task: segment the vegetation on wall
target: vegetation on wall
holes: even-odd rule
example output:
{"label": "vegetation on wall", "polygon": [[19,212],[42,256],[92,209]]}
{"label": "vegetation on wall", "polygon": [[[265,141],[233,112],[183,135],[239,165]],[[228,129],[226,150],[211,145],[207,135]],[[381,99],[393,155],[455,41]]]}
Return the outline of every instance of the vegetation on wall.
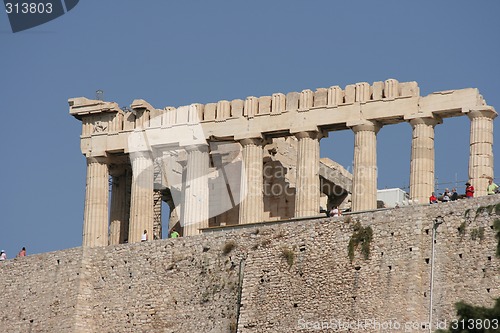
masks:
{"label": "vegetation on wall", "polygon": [[288,248],[289,247],[283,247],[281,251],[281,254],[282,256],[286,261],[289,266],[289,268],[292,266],[295,260],[295,254],[293,250]]}
{"label": "vegetation on wall", "polygon": [[[455,306],[457,311],[458,319],[450,322],[449,329],[446,331],[437,331],[443,333],[478,333],[482,332],[487,333],[500,332],[500,298],[497,298],[495,304],[492,308],[488,308],[479,306],[474,306],[461,302],[457,303]],[[479,207],[475,214],[479,214],[488,211],[489,216],[494,211],[496,215],[500,215],[500,204],[483,207]],[[496,232],[497,245],[496,252],[497,257],[500,257],[500,219],[494,219],[493,227]],[[477,235],[481,240],[484,235],[484,228],[477,229]],[[473,237],[474,233],[471,233],[471,237]]]}
{"label": "vegetation on wall", "polygon": [[498,239],[497,245],[496,254],[499,258],[500,256],[500,219],[496,219],[494,222],[493,226],[495,231],[497,232],[496,235],[497,241]]}
{"label": "vegetation on wall", "polygon": [[472,229],[471,234],[471,239],[474,240],[478,239],[482,241],[484,238],[484,234],[485,228],[483,227],[478,227],[480,228],[476,228]]}
{"label": "vegetation on wall", "polygon": [[354,230],[349,242],[348,247],[348,255],[351,262],[352,262],[354,258],[354,254],[356,249],[360,248],[362,254],[365,260],[369,258],[370,252],[370,246],[373,236],[373,231],[370,226],[364,227],[358,222],[353,227]]}
{"label": "vegetation on wall", "polygon": [[448,331],[439,330],[438,332],[443,333],[491,333],[500,331],[500,298],[496,300],[495,305],[491,308],[480,307],[472,306],[462,302],[457,303],[455,306],[457,311],[458,319],[451,321]]}
{"label": "vegetation on wall", "polygon": [[226,255],[230,253],[236,246],[236,243],[234,241],[230,240],[225,243],[222,249],[223,254]]}
{"label": "vegetation on wall", "polygon": [[466,222],[462,222],[458,229],[459,234],[460,236],[464,236],[466,231]]}

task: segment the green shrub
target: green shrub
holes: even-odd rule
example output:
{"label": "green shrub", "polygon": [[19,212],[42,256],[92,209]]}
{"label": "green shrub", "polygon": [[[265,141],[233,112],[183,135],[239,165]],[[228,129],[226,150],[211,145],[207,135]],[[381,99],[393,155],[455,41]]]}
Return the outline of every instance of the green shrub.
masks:
{"label": "green shrub", "polygon": [[480,239],[478,240],[483,240],[484,238],[484,227],[480,227],[478,228],[474,228],[471,232],[471,239],[473,240]]}
{"label": "green shrub", "polygon": [[466,222],[462,222],[458,229],[459,234],[460,236],[464,236],[466,232]]}
{"label": "green shrub", "polygon": [[293,265],[295,258],[295,254],[293,250],[286,247],[283,247],[281,253],[282,256],[286,261],[289,266],[289,268]]}
{"label": "green shrub", "polygon": [[348,247],[348,255],[352,263],[354,256],[354,252],[359,246],[365,260],[369,259],[370,251],[370,246],[373,236],[373,231],[370,226],[362,227],[358,221],[354,226],[354,230],[349,242]]}
{"label": "green shrub", "polygon": [[500,219],[496,219],[494,222],[494,229],[497,231],[496,236],[496,237],[498,241],[497,245],[497,249],[496,253],[499,258],[500,256]]}
{"label": "green shrub", "polygon": [[236,243],[232,240],[226,242],[222,249],[223,254],[226,255],[230,253],[236,246]]}

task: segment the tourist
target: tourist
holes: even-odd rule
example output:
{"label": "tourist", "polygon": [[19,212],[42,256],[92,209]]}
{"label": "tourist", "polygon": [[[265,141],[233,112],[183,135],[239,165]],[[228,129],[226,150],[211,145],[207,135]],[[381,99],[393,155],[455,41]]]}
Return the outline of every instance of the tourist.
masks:
{"label": "tourist", "polygon": [[452,189],[451,198],[450,196],[451,201],[456,201],[458,198],[458,194],[456,190],[456,188],[454,188]]}
{"label": "tourist", "polygon": [[451,200],[450,197],[450,193],[448,188],[446,188],[443,194],[442,201],[445,202],[449,202]]}
{"label": "tourist", "polygon": [[466,198],[468,199],[472,199],[474,195],[474,187],[469,183],[471,182],[468,182],[464,185],[466,185],[466,189],[465,190],[466,194]]}
{"label": "tourist", "polygon": [[330,211],[330,217],[336,217],[341,216],[341,212],[338,208],[338,206],[334,206],[336,207],[332,207],[332,209]]}
{"label": "tourist", "polygon": [[174,230],[172,230],[170,234],[170,238],[178,238],[180,236],[178,232]]}
{"label": "tourist", "polygon": [[492,195],[496,193],[496,192],[499,187],[498,185],[494,183],[492,178],[491,177],[488,181],[487,192],[488,195]]}
{"label": "tourist", "polygon": [[0,253],[0,261],[5,261],[7,258],[7,256],[4,250],[1,250]]}
{"label": "tourist", "polygon": [[437,204],[438,202],[437,197],[436,197],[434,192],[433,191],[429,199],[429,203],[432,204]]}
{"label": "tourist", "polygon": [[25,257],[26,255],[26,249],[24,246],[18,254],[17,257]]}
{"label": "tourist", "polygon": [[144,232],[141,237],[141,242],[144,242],[148,240],[148,237],[147,230],[144,230]]}

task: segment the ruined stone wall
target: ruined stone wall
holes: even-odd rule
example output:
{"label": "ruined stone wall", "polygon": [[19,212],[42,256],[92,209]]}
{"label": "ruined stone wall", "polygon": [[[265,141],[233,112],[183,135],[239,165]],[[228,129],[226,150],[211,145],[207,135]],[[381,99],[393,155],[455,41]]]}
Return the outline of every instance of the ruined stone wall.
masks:
{"label": "ruined stone wall", "polygon": [[[437,229],[434,261],[433,322],[453,319],[454,313],[453,304],[461,299],[475,305],[491,306],[500,295],[500,259],[494,255],[497,243],[492,226],[497,217],[494,205],[500,203],[499,195],[430,206],[410,207],[325,219],[256,226],[236,226],[232,229],[190,237],[88,249],[79,248],[16,259],[0,264],[0,310],[1,332],[234,332],[237,325],[239,332],[308,332],[318,322],[370,319],[383,323],[391,320],[402,325],[409,322],[419,327],[429,320],[432,224],[436,219],[444,221]],[[370,225],[373,231],[369,257],[366,261],[360,251],[356,251],[352,263],[348,255],[348,244],[357,221],[364,226]],[[374,332],[378,329],[352,329],[356,332]],[[240,277],[242,281],[241,302],[238,302]],[[429,331],[413,327],[409,332]],[[391,332],[405,332],[405,326]]]}
{"label": "ruined stone wall", "polygon": [[[307,331],[319,323],[330,329],[336,324],[366,319],[381,323],[399,322],[402,332],[429,331],[423,328],[429,320],[432,224],[437,218],[443,222],[437,229],[434,265],[433,312],[433,323],[449,322],[455,315],[454,304],[462,299],[474,305],[493,306],[495,298],[500,297],[500,260],[495,255],[496,241],[492,224],[496,217],[494,204],[498,204],[500,197],[480,199],[421,207],[411,207],[347,216],[297,224],[293,228],[282,226],[273,231],[273,241],[268,245],[264,240],[258,250],[249,254],[246,265],[239,328],[241,332]],[[365,260],[360,252],[356,251],[352,264],[346,254],[354,223],[359,221],[364,226],[371,225],[373,236],[369,260]],[[289,266],[285,257],[291,249],[294,255],[293,264]],[[375,326],[351,330],[357,332],[378,331]],[[490,209],[480,209],[476,218],[477,208],[486,206]]]}
{"label": "ruined stone wall", "polygon": [[68,250],[37,255],[0,262],[0,332],[70,332],[74,331],[76,312],[81,279],[80,274],[82,270],[82,248],[67,249]]}

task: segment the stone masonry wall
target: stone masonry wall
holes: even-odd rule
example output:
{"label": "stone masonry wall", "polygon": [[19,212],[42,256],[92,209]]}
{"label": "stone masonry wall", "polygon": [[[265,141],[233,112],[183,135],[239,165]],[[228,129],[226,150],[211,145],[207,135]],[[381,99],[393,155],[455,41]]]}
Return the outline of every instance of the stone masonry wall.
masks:
{"label": "stone masonry wall", "polygon": [[[198,236],[95,248],[78,248],[14,259],[0,264],[0,332],[236,332],[309,332],[332,332],[335,320],[349,321],[366,319],[384,323],[391,321],[403,326],[399,329],[353,328],[352,332],[422,332],[429,319],[432,228],[433,220],[443,221],[437,228],[434,256],[433,323],[448,321],[454,317],[453,303],[464,300],[471,304],[491,307],[500,294],[500,259],[494,255],[497,242],[492,226],[500,196],[492,196],[444,204],[400,208],[333,218],[256,226],[203,234]],[[357,221],[364,226],[370,225],[373,231],[369,257],[366,261],[358,249],[351,263],[348,254],[348,244]],[[324,329],[315,329],[322,324]]]}

